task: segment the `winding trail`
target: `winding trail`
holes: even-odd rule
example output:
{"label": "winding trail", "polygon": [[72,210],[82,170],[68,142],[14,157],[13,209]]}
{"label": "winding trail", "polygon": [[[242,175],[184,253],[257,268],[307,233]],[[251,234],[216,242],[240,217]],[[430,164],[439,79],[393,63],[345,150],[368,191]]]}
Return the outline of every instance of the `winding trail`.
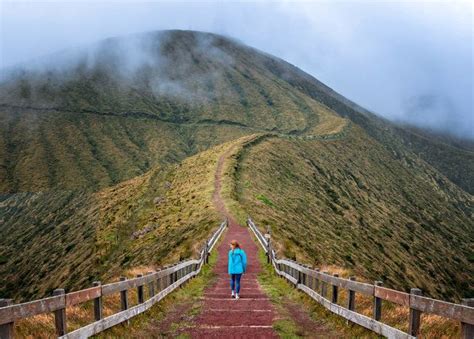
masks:
{"label": "winding trail", "polygon": [[[234,148],[232,147],[219,157],[215,177],[213,203],[222,216],[228,218],[229,226],[224,238],[218,247],[218,261],[214,268],[217,279],[216,283],[205,290],[202,312],[195,318],[194,328],[188,333],[194,338],[275,338],[279,337],[271,325],[276,317],[276,312],[270,300],[260,286],[257,277],[262,268],[258,259],[258,249],[251,237],[249,229],[238,224],[235,219],[226,208],[221,196],[222,180],[225,159],[230,155]],[[237,239],[247,253],[248,261],[247,273],[242,277],[241,286],[241,299],[235,300],[230,297],[229,277],[227,271],[227,255],[229,248],[229,244],[232,239]]]}

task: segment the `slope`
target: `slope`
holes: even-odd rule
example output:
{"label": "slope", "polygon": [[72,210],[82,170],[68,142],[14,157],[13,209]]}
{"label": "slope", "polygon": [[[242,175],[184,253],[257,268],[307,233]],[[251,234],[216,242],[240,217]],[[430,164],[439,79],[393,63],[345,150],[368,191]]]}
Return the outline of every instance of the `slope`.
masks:
{"label": "slope", "polygon": [[25,300],[49,295],[51,291],[59,286],[71,290],[87,287],[95,280],[110,281],[125,273],[131,268],[148,268],[194,256],[203,240],[220,221],[219,215],[211,203],[214,179],[213,175],[218,155],[230,144],[223,144],[184,160],[180,164],[154,168],[143,175],[95,193],[80,191],[53,190],[37,193],[20,193],[3,196],[0,205],[0,214],[2,218],[2,238],[0,242],[0,259],[2,264],[0,268],[0,295]]}
{"label": "slope", "polygon": [[162,31],[106,40],[80,50],[60,53],[36,66],[9,70],[0,85],[0,192],[36,191],[53,188],[84,189],[96,190],[142,174],[154,166],[178,162],[188,156],[223,142],[260,131],[276,131],[293,134],[309,133],[317,125],[322,114],[335,114],[326,107],[293,87],[284,80],[268,71],[264,62],[273,58],[230,39],[211,34],[185,31]]}
{"label": "slope", "polygon": [[263,227],[270,226],[282,255],[317,265],[334,265],[347,268],[359,276],[372,280],[383,280],[387,286],[407,290],[411,287],[421,287],[425,294],[440,298],[456,300],[473,295],[472,291],[474,271],[472,261],[474,231],[472,223],[474,200],[431,166],[413,154],[401,154],[392,152],[365,133],[360,127],[353,125],[346,133],[346,137],[334,140],[289,140],[278,138],[268,138],[244,150],[239,157],[233,198],[241,205],[241,219],[248,213]]}

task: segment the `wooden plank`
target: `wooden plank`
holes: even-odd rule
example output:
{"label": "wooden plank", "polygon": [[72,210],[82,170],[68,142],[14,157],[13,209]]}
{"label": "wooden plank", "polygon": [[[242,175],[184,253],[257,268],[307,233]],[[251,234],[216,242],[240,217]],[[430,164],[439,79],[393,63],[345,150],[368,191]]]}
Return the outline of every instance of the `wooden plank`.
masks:
{"label": "wooden plank", "polygon": [[266,253],[267,248],[268,246],[267,242],[261,233],[251,219],[249,218],[247,223],[255,235]]}
{"label": "wooden plank", "polygon": [[194,260],[188,260],[181,262],[176,265],[162,270],[154,273],[150,275],[146,275],[138,278],[134,278],[123,281],[112,283],[106,284],[102,286],[102,295],[105,296],[125,290],[135,288],[139,286],[144,285],[152,281],[171,274],[187,266],[200,263],[200,260],[192,259]]}
{"label": "wooden plank", "polygon": [[315,300],[321,304],[326,308],[332,312],[354,323],[364,327],[376,333],[384,336],[389,338],[400,339],[415,339],[415,338],[404,332],[368,317],[358,313],[349,310],[341,306],[332,303],[328,300],[322,297],[314,291],[306,286],[302,285],[298,285],[298,288],[306,293]]}
{"label": "wooden plank", "polygon": [[39,314],[50,313],[61,308],[65,308],[65,295],[60,295],[51,297],[37,300],[25,303],[17,304],[11,306],[0,308],[0,324],[4,324],[16,321],[17,320],[37,315]]}
{"label": "wooden plank", "polygon": [[354,291],[365,295],[374,296],[374,285],[355,281],[353,280],[336,277],[311,269],[302,267],[304,273],[314,278],[332,285],[338,286],[338,287]]}
{"label": "wooden plank", "polygon": [[405,306],[409,306],[410,300],[410,295],[407,293],[379,286],[375,286],[374,292],[374,296],[384,300],[392,302],[401,305]]}
{"label": "wooden plank", "polygon": [[217,242],[221,235],[224,231],[227,225],[227,220],[225,220],[220,226],[219,228],[213,236],[210,241],[209,247],[209,251],[210,253]]}
{"label": "wooden plank", "polygon": [[97,287],[93,287],[91,288],[73,292],[66,294],[66,306],[70,306],[82,303],[100,297],[102,292],[101,293],[101,288],[102,287],[98,286]]}
{"label": "wooden plank", "polygon": [[474,307],[471,307],[447,302],[433,299],[421,296],[410,295],[410,308],[411,308],[427,313],[435,314],[444,317],[460,321],[467,324],[474,324]]}
{"label": "wooden plank", "polygon": [[285,259],[280,259],[279,262],[288,266],[298,271],[308,270],[305,268],[301,265],[295,262]]}

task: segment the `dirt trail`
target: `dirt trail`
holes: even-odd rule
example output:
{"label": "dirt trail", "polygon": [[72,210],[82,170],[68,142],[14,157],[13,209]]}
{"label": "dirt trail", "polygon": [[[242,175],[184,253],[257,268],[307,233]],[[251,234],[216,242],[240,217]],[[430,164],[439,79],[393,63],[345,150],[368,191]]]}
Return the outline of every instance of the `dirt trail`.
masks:
{"label": "dirt trail", "polygon": [[[202,313],[195,318],[195,328],[189,332],[193,338],[278,338],[277,333],[273,330],[272,325],[276,313],[270,300],[261,288],[257,280],[257,275],[262,269],[257,257],[258,248],[252,239],[248,229],[238,224],[235,219],[227,210],[221,196],[222,176],[225,159],[231,154],[234,148],[229,148],[219,159],[215,176],[215,191],[213,197],[214,204],[223,217],[227,217],[229,221],[229,226],[224,238],[218,248],[218,261],[214,269],[217,276],[217,282],[205,290]],[[227,255],[229,248],[229,244],[232,239],[236,239],[240,242],[248,257],[248,268],[241,281],[241,300],[235,300],[230,297],[229,277],[227,273]]]}

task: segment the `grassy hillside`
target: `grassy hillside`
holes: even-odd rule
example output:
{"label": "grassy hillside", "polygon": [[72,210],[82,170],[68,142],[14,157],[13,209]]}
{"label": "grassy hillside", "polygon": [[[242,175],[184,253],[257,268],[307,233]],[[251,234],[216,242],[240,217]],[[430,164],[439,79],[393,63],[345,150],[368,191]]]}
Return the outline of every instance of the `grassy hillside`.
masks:
{"label": "grassy hillside", "polygon": [[166,31],[106,40],[72,55],[66,53],[50,57],[62,66],[49,65],[23,70],[12,70],[10,75],[0,83],[0,192],[36,191],[53,188],[84,188],[96,190],[142,174],[156,165],[176,162],[214,145],[259,131],[274,131],[293,134],[311,133],[319,124],[321,116],[330,112],[327,107],[294,88],[283,79],[266,70],[264,61],[272,58],[229,39],[205,33],[177,31]]}
{"label": "grassy hillside", "polygon": [[347,268],[357,275],[370,280],[383,280],[386,286],[406,290],[412,287],[420,287],[426,295],[453,300],[473,295],[473,248],[474,232],[472,221],[474,202],[472,196],[461,190],[427,163],[413,155],[401,155],[389,151],[357,126],[352,126],[344,138],[322,141],[292,140],[270,137],[251,147],[245,148],[238,161],[236,197],[244,211],[253,217],[261,227],[270,226],[281,254],[316,266],[333,265]]}
{"label": "grassy hillside", "polygon": [[[250,213],[260,225],[270,225],[283,254],[312,263],[342,266],[367,279],[383,279],[387,286],[405,289],[416,286],[424,289],[426,294],[452,299],[473,294],[473,204],[474,160],[470,146],[389,123],[344,98],[314,78],[282,60],[256,50],[231,39],[207,33],[184,31],[162,31],[109,39],[83,49],[56,54],[43,64],[10,70],[0,83],[0,232],[0,295],[27,299],[46,295],[59,285],[69,290],[87,286],[98,278],[109,281],[133,266],[152,266],[190,256],[219,219],[210,199],[216,157],[230,146],[246,144],[242,153],[236,146],[226,172],[238,179],[224,185],[227,201],[241,218]],[[249,141],[254,133],[261,136]]]}
{"label": "grassy hillside", "polygon": [[472,193],[474,159],[472,154],[453,142],[448,142],[449,147],[441,147],[434,137],[417,138],[405,128],[397,128],[346,99],[312,77],[284,61],[251,48],[229,38],[207,33],[186,31],[159,31],[105,40],[81,49],[62,52],[23,68],[10,69],[0,82],[0,192],[24,192],[56,188],[97,190],[144,173],[154,166],[177,162],[188,156],[223,142],[256,132],[276,132],[294,135],[313,134],[321,123],[323,114],[335,114],[349,118],[386,146],[398,152],[413,151],[465,190]]}
{"label": "grassy hillside", "polygon": [[2,196],[0,211],[3,236],[0,245],[0,278],[0,296],[26,300],[47,295],[55,288],[61,287],[72,290],[89,286],[94,280],[111,281],[131,268],[146,271],[153,267],[196,255],[204,240],[221,221],[211,202],[214,186],[214,174],[218,156],[230,146],[224,144],[188,158],[179,164],[163,168],[157,167],[143,175],[95,193],[74,191],[54,190],[37,193],[21,193]]}

